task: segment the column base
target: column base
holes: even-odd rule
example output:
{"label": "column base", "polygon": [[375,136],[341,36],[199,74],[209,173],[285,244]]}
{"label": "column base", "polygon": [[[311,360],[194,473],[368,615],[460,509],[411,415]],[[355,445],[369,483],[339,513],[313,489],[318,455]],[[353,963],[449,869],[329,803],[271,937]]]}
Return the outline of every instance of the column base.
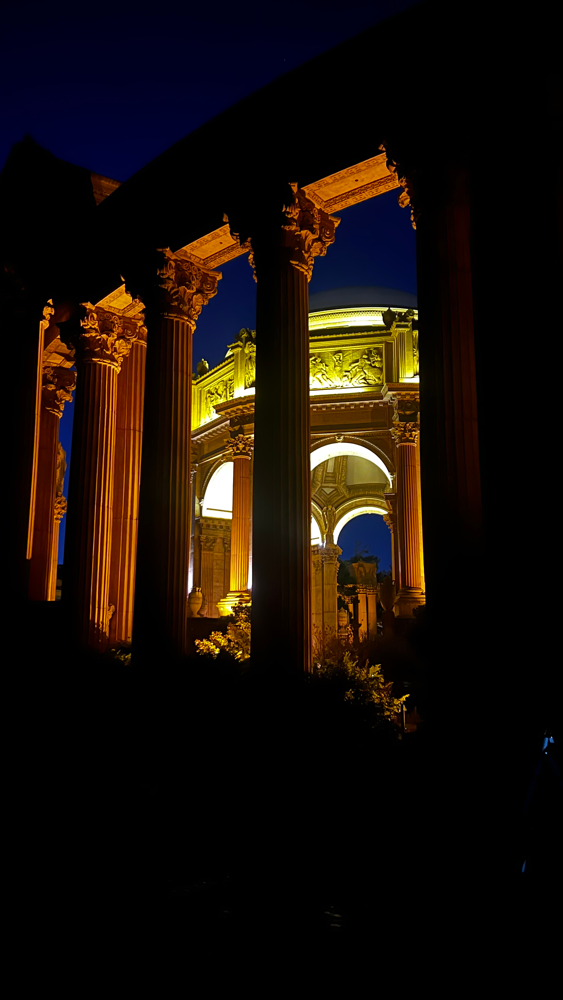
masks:
{"label": "column base", "polygon": [[425,604],[425,594],[420,588],[401,588],[395,600],[393,610],[396,617],[401,618],[414,618],[414,609]]}
{"label": "column base", "polygon": [[243,605],[250,607],[252,600],[252,596],[250,591],[230,591],[226,597],[217,602],[217,607],[221,617],[232,615],[236,607]]}

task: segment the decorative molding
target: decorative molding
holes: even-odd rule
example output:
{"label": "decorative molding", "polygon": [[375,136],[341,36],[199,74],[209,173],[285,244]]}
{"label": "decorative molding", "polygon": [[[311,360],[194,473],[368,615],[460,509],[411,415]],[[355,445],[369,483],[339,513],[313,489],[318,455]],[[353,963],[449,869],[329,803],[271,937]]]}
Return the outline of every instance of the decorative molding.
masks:
{"label": "decorative molding", "polygon": [[213,271],[203,267],[186,258],[173,253],[168,247],[158,250],[163,256],[162,266],[158,270],[158,284],[163,293],[163,313],[170,318],[185,320],[193,332],[202,309],[217,292],[217,285],[222,276],[220,272]]}
{"label": "decorative molding", "polygon": [[394,440],[397,445],[416,445],[419,434],[419,426],[418,422],[410,422],[394,421],[391,431]]}
{"label": "decorative molding", "polygon": [[73,324],[73,329],[67,332],[67,341],[75,348],[77,364],[97,363],[109,365],[120,371],[123,359],[128,355],[134,342],[144,327],[144,319],[142,315],[133,318],[125,316],[88,302],[82,304],[86,312],[85,318],[81,319],[79,328]]}
{"label": "decorative molding", "polygon": [[411,222],[414,230],[420,214],[420,207],[417,201],[417,197],[415,188],[417,171],[414,165],[408,165],[398,156],[398,152],[391,141],[385,140],[380,144],[379,149],[386,154],[386,165],[390,173],[396,177],[398,183],[403,189],[397,200],[401,208],[410,207],[411,211]]}
{"label": "decorative molding", "polygon": [[60,419],[64,410],[64,403],[72,401],[72,393],[76,387],[77,374],[75,370],[61,366],[45,365],[43,369],[42,396],[44,409]]}
{"label": "decorative molding", "polygon": [[244,433],[242,427],[239,427],[230,431],[231,446],[231,452],[233,459],[241,458],[250,459],[252,454],[252,442]]}
{"label": "decorative molding", "polygon": [[326,255],[328,248],[335,240],[335,232],[340,220],[317,207],[314,203],[296,183],[289,183],[294,196],[289,205],[284,208],[284,213],[287,223],[282,226],[283,245],[292,251],[291,262],[294,267],[307,275],[308,282],[312,278],[314,257]]}
{"label": "decorative molding", "polygon": [[58,495],[55,500],[54,507],[54,517],[55,523],[60,523],[67,509],[67,501],[65,497],[61,495]]}

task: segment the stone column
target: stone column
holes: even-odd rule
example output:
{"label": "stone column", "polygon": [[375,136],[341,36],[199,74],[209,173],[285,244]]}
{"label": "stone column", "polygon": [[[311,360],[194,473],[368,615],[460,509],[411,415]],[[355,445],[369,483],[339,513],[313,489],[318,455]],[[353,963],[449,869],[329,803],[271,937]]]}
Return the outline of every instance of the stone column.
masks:
{"label": "stone column", "polygon": [[[310,670],[311,651],[310,586],[310,444],[308,288],[315,256],[324,254],[334,239],[336,221],[321,211],[294,184],[276,192],[268,192],[263,201],[255,198],[248,221],[237,226],[231,218],[231,230],[251,237],[253,262],[257,281],[257,331],[253,524],[252,650],[258,664],[278,665],[288,670]],[[272,622],[280,623],[273,638]]]}
{"label": "stone column", "polygon": [[230,550],[230,575],[229,592],[225,598],[218,603],[220,615],[231,614],[236,604],[249,604],[251,599],[248,587],[250,532],[250,463],[252,448],[250,441],[240,429],[231,432],[231,450],[233,461],[233,487]]}
{"label": "stone column", "polygon": [[6,532],[4,548],[7,576],[10,581],[10,597],[24,601],[28,599],[30,564],[32,554],[41,403],[41,376],[45,330],[54,311],[50,299],[47,305],[40,290],[30,291],[29,275],[18,275],[11,267],[0,268],[0,323],[5,343],[17,344],[18,356],[18,376],[8,394],[8,413],[16,415],[14,433],[13,473],[10,491],[12,506],[9,519],[10,529]]}
{"label": "stone column", "polygon": [[72,460],[69,487],[69,505],[66,534],[65,581],[63,601],[69,611],[71,629],[80,644],[102,649],[107,646],[109,630],[109,589],[113,510],[113,500],[117,381],[123,358],[127,356],[137,335],[137,324],[130,323],[111,311],[86,303],[86,317],[66,333],[66,339],[74,346],[78,373],[73,432]]}
{"label": "stone column", "polygon": [[313,580],[312,597],[313,625],[317,626],[314,632],[314,639],[318,637],[317,645],[323,646],[326,638],[336,635],[338,627],[337,587],[338,565],[338,557],[342,551],[336,544],[327,541],[324,546],[320,545],[312,547]]}
{"label": "stone column", "polygon": [[205,607],[205,616],[210,617],[214,617],[213,613],[214,607],[214,560],[217,538],[213,535],[200,537],[201,555],[200,563],[201,569],[201,588],[203,596],[203,603],[202,607]]}
{"label": "stone column", "polygon": [[146,376],[134,628],[135,655],[151,663],[153,657],[185,655],[190,531],[190,470],[192,383],[192,338],[201,309],[216,292],[219,273],[206,270],[166,248],[158,253],[153,272],[144,280],[141,274],[139,291],[146,306],[146,323],[148,331]]}
{"label": "stone column", "polygon": [[118,383],[117,401],[112,542],[109,594],[110,605],[115,609],[110,620],[110,640],[112,644],[130,643],[132,639],[137,547],[138,519],[143,426],[143,413],[146,357],[146,329],[141,316],[138,321],[138,336],[131,349],[129,356],[124,360]]}
{"label": "stone column", "polygon": [[396,493],[385,492],[385,498],[388,509],[388,513],[383,515],[383,519],[389,528],[392,538],[392,580],[398,588],[399,572],[398,537],[397,528],[397,498]]}
{"label": "stone column", "polygon": [[76,384],[76,371],[64,366],[44,366],[43,373],[37,480],[32,556],[30,566],[29,595],[31,600],[43,601],[54,600],[53,574],[56,582],[56,573],[59,523],[56,519],[60,504],[56,509],[57,493],[57,471],[59,455],[59,423],[66,401],[71,401]]}
{"label": "stone column", "polygon": [[397,449],[397,516],[399,563],[399,586],[395,606],[396,616],[402,618],[412,617],[414,608],[425,602],[422,586],[422,555],[420,543],[420,493],[418,481],[418,470],[416,453],[419,425],[417,420],[401,420],[401,402],[399,400],[398,417],[393,424],[393,434]]}
{"label": "stone column", "polygon": [[[62,483],[61,485],[61,492],[57,494],[54,507],[54,526],[52,543],[51,574],[48,600],[54,601],[56,598],[57,573],[58,565],[58,552],[60,524],[67,509],[67,500],[62,494]],[[64,456],[65,452],[61,449]]]}

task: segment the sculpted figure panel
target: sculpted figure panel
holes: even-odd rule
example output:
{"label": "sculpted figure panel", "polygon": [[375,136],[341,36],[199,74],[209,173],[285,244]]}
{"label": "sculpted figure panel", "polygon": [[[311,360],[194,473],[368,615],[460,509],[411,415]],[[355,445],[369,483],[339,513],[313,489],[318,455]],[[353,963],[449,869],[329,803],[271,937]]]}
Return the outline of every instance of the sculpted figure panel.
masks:
{"label": "sculpted figure panel", "polygon": [[384,380],[383,366],[384,367],[382,347],[369,347],[358,357],[358,349],[347,351],[325,352],[313,355],[310,359],[310,385],[312,389],[339,387],[345,388],[366,387],[370,388],[381,386]]}

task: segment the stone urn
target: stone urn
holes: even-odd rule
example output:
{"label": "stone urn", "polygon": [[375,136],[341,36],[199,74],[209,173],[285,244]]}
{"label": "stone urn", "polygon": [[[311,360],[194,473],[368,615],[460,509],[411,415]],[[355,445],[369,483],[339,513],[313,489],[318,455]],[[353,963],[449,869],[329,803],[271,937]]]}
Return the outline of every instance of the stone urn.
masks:
{"label": "stone urn", "polygon": [[188,605],[191,617],[196,617],[200,611],[203,601],[203,595],[200,587],[195,587],[188,596]]}
{"label": "stone urn", "polygon": [[337,621],[338,619],[338,626],[339,630],[342,629],[346,629],[348,625],[348,611],[342,607],[338,612]]}

